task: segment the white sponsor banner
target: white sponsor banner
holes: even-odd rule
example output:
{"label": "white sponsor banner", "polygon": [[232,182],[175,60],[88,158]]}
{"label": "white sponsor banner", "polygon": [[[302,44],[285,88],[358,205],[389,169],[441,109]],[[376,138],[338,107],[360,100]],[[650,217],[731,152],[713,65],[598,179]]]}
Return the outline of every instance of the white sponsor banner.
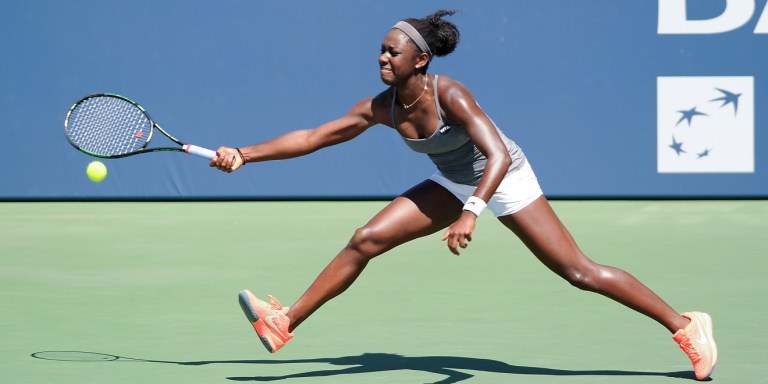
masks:
{"label": "white sponsor banner", "polygon": [[680,76],[676,77],[657,77],[657,172],[662,173],[754,173],[754,77],[707,77]]}
{"label": "white sponsor banner", "polygon": [[688,6],[702,6],[702,0],[658,0],[658,34],[714,34],[730,32],[741,28],[751,20],[756,13],[760,14],[754,27],[754,34],[768,34],[768,6],[760,10],[756,8],[755,0],[722,0],[724,7],[721,13],[711,18],[694,20],[688,18]]}

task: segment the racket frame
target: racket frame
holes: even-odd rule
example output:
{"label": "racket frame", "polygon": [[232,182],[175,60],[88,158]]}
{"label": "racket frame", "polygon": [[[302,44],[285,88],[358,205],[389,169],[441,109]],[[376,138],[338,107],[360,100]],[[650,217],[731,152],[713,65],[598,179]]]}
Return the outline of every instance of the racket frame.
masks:
{"label": "racket frame", "polygon": [[[122,158],[144,153],[169,151],[176,152],[183,152],[211,159],[215,156],[215,152],[202,147],[185,144],[170,134],[157,124],[156,122],[142,106],[136,102],[122,95],[111,93],[95,93],[86,96],[74,103],[67,112],[64,124],[65,135],[69,143],[78,150],[88,155],[99,158],[112,159]],[[114,155],[108,155],[85,150],[73,142],[68,133],[68,129],[71,115],[76,108],[87,100],[99,97],[109,97],[118,99],[129,103],[140,110],[148,120],[150,124],[148,137],[145,143],[137,150]],[[154,132],[155,128],[173,142],[179,145],[179,147],[161,147],[147,148],[154,136]]]}

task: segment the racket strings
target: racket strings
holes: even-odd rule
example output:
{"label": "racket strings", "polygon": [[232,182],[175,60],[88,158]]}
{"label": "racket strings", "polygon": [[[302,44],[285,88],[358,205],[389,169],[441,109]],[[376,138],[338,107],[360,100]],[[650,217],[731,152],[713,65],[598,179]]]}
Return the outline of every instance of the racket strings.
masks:
{"label": "racket strings", "polygon": [[70,112],[66,132],[71,142],[81,149],[98,155],[113,156],[129,153],[144,148],[151,137],[152,129],[152,122],[142,110],[133,104],[125,100],[108,96],[97,96],[85,100],[80,103]]}

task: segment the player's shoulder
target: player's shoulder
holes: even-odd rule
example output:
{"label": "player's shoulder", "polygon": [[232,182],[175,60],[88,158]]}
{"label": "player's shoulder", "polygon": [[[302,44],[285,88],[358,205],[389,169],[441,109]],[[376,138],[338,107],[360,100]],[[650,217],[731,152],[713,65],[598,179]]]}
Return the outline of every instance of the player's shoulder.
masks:
{"label": "player's shoulder", "polygon": [[378,123],[390,126],[391,118],[390,118],[392,107],[394,91],[394,87],[388,87],[371,99],[371,108]]}
{"label": "player's shoulder", "polygon": [[443,75],[439,75],[438,80],[438,95],[441,105],[448,108],[457,103],[464,106],[473,104],[475,99],[474,96],[468,88],[461,82],[448,76]]}
{"label": "player's shoulder", "polygon": [[454,78],[447,75],[436,74],[432,75],[438,79],[438,84],[439,88],[466,88],[464,84],[460,81]]}
{"label": "player's shoulder", "polygon": [[385,89],[376,95],[372,100],[376,107],[383,108],[391,108],[392,104],[393,97],[394,87],[390,86]]}
{"label": "player's shoulder", "polygon": [[453,92],[465,93],[469,93],[468,88],[460,81],[449,76],[445,75],[435,75],[438,79],[438,92],[442,93],[444,92],[455,93]]}
{"label": "player's shoulder", "polygon": [[392,103],[392,92],[391,88],[386,89],[375,96],[369,96],[362,99],[355,104],[349,111],[347,115],[350,116],[359,116],[364,118],[368,121],[375,124],[382,124],[389,125],[390,118],[388,118]]}

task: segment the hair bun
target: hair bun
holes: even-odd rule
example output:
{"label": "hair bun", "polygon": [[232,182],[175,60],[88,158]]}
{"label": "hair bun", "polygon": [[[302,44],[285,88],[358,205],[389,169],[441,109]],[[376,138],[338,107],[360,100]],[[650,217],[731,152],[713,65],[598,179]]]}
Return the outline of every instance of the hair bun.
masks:
{"label": "hair bun", "polygon": [[433,56],[444,56],[453,52],[460,40],[460,34],[457,27],[449,21],[442,18],[454,14],[458,12],[454,10],[439,10],[421,19],[409,18],[403,20],[412,25],[424,39],[428,46]]}
{"label": "hair bun", "polygon": [[425,18],[428,23],[432,25],[438,25],[443,21],[442,18],[444,16],[449,16],[454,14],[458,11],[452,10],[439,10],[434,13],[430,15]]}

